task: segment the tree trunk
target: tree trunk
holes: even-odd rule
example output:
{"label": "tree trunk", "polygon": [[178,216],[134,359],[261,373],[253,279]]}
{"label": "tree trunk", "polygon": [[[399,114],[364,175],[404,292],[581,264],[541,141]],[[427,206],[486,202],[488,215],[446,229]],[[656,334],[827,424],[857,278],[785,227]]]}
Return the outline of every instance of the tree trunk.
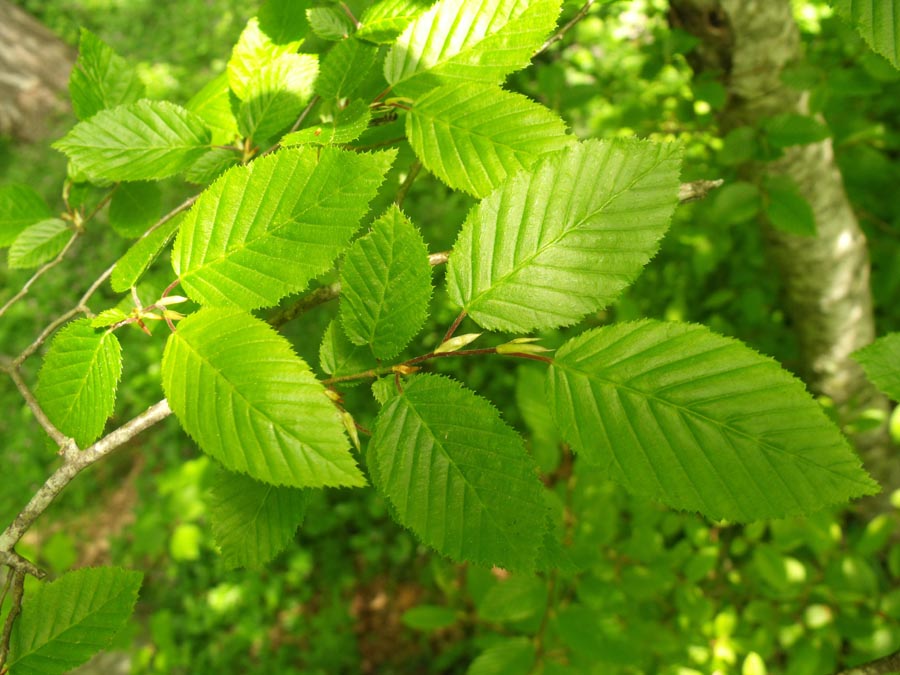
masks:
{"label": "tree trunk", "polygon": [[34,141],[47,136],[50,118],[69,109],[66,95],[69,74],[74,60],[74,51],[31,16],[4,0],[0,0],[0,135],[8,135],[20,140]]}
{"label": "tree trunk", "polygon": [[[757,163],[745,167],[747,179],[759,183],[764,174],[791,177],[810,204],[816,217],[817,236],[801,237],[778,232],[767,223],[762,224],[769,257],[780,273],[787,312],[800,345],[804,379],[813,392],[833,399],[841,422],[852,425],[866,409],[888,410],[887,400],[870,384],[850,354],[875,339],[867,242],[847,199],[839,169],[834,160],[831,139],[817,143],[786,148],[783,157],[767,164]],[[780,113],[808,113],[805,96],[780,81],[783,68],[801,57],[799,33],[793,18],[790,0],[671,0],[671,23],[703,40],[690,57],[695,69],[721,71],[729,98],[719,120],[724,131],[746,125],[757,129],[764,120]],[[900,466],[890,446],[885,424],[871,432],[849,432],[868,469],[885,489],[884,495],[900,485]]]}

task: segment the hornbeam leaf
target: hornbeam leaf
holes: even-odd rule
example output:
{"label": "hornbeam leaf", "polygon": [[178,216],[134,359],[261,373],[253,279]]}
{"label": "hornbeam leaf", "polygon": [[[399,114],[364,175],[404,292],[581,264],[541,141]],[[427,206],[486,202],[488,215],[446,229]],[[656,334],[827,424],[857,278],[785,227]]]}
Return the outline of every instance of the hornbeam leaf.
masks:
{"label": "hornbeam leaf", "polygon": [[35,396],[50,420],[65,435],[73,438],[80,447],[85,448],[102,434],[106,421],[114,411],[117,386],[122,370],[120,342],[112,332],[95,332],[90,319],[82,319],[71,323],[53,338],[39,373]]}
{"label": "hornbeam leaf", "polygon": [[432,375],[417,375],[404,382],[402,394],[389,399],[377,418],[367,456],[373,482],[386,494],[396,510],[399,521],[430,546],[454,560],[519,569],[532,568],[546,528],[547,516],[541,484],[520,437],[505,423],[489,402],[451,380]]}
{"label": "hornbeam leaf", "polygon": [[429,6],[428,0],[379,0],[367,8],[360,17],[360,25],[357,30],[356,36],[374,43],[391,43],[410,23]]}
{"label": "hornbeam leaf", "polygon": [[356,153],[329,147],[318,149],[303,147],[285,149],[256,160],[249,165],[231,168],[203,192],[182,223],[172,256],[173,266],[189,296],[202,304],[252,309],[276,304],[285,295],[303,290],[311,279],[328,270],[352,237],[394,158],[394,152]]}
{"label": "hornbeam leaf", "polygon": [[18,236],[26,227],[51,218],[53,214],[41,196],[30,186],[22,184],[9,184],[0,186],[0,247],[6,247],[12,244]]}
{"label": "hornbeam leaf", "polygon": [[14,626],[11,638],[9,659],[7,665],[13,675],[58,675],[67,672],[85,662],[97,652],[109,646],[131,615],[143,577],[140,572],[114,568],[82,568],[65,574],[51,583],[39,584],[33,592],[26,594],[21,613]]}
{"label": "hornbeam leaf", "polygon": [[849,444],[800,382],[771,359],[764,357],[737,341],[714,334],[703,326],[646,320],[590,330],[559,349],[548,375],[548,399],[562,435],[586,461],[603,467],[613,479],[635,493],[658,499],[675,508],[699,511],[710,518],[743,521],[814,512],[826,506],[878,491],[878,485],[866,474]]}
{"label": "hornbeam leaf", "polygon": [[415,19],[397,40],[386,57],[384,72],[388,82],[399,95],[415,97],[438,85],[461,80],[498,84],[509,74],[526,66],[555,25],[561,6],[560,0],[441,0]]}
{"label": "hornbeam leaf", "polygon": [[305,144],[327,145],[348,143],[358,138],[367,129],[371,116],[370,108],[364,101],[354,100],[344,109],[338,112],[331,122],[305,128],[298,131],[289,133],[282,137],[280,142],[283,147]]}
{"label": "hornbeam leaf", "polygon": [[77,117],[82,120],[87,119],[100,111],[136,101],[144,95],[144,87],[134,69],[99,38],[82,27],[78,50],[78,58],[69,78],[69,88],[73,109]]}
{"label": "hornbeam leaf", "polygon": [[372,232],[354,242],[345,256],[341,276],[342,295],[340,305],[340,314],[345,331],[352,342],[358,345],[370,344],[374,356],[383,359],[391,358],[400,352],[418,332],[425,320],[431,293],[431,267],[428,261],[428,252],[420,232],[397,207],[393,206],[373,224]]}
{"label": "hornbeam leaf", "polygon": [[[295,53],[302,39],[298,38],[290,39],[286,36],[284,41],[277,42],[261,29],[259,21],[256,17],[252,17],[248,21],[232,51],[226,70],[226,75],[230,90],[239,100],[244,101],[250,98],[252,82],[255,78],[257,73],[282,55]],[[303,22],[306,25],[304,13]]]}
{"label": "hornbeam leaf", "polygon": [[486,196],[509,174],[531,166],[540,155],[560,150],[574,143],[574,137],[566,135],[565,123],[547,108],[531,101],[522,95],[504,91],[496,85],[475,83],[457,83],[432,90],[415,103],[407,117],[406,128],[409,141],[426,168],[452,188],[463,190],[478,197]]}
{"label": "hornbeam leaf", "polygon": [[315,84],[315,92],[324,99],[337,99],[351,96],[366,80],[376,61],[377,55],[377,48],[372,45],[366,44],[354,38],[348,38],[335,45],[323,59],[319,76]]}
{"label": "hornbeam leaf", "polygon": [[306,363],[293,352],[288,342],[267,324],[242,311],[227,309],[202,309],[180,322],[168,339],[162,362],[163,386],[170,405],[184,428],[197,442],[202,449],[230,469],[267,483],[294,487],[359,486],[365,482],[351,454],[339,413],[325,394],[324,388],[311,373]]}
{"label": "hornbeam leaf", "polygon": [[111,285],[114,291],[121,293],[136,285],[138,281],[176,232],[182,220],[176,216],[135,242],[116,264],[111,277]]}
{"label": "hornbeam leaf", "polygon": [[676,205],[679,185],[680,150],[677,146],[622,139],[610,141],[588,141],[541,159],[534,168],[512,175],[470,212],[451,255],[447,271],[450,299],[465,309],[470,317],[486,328],[521,333],[539,329],[573,324],[589,313],[603,308],[634,280],[655,252]]}
{"label": "hornbeam leaf", "polygon": [[243,475],[219,470],[215,476],[208,503],[213,534],[227,564],[234,567],[258,567],[269,561],[291,541],[306,512],[308,500],[307,492],[296,488],[275,486],[261,483]]}
{"label": "hornbeam leaf", "polygon": [[895,401],[900,401],[900,333],[891,333],[880,338],[870,345],[855,352],[852,357],[861,364],[868,378],[882,391]]}
{"label": "hornbeam leaf", "polygon": [[858,32],[874,51],[888,59],[895,68],[900,69],[900,0],[831,0],[840,15],[855,26]]}
{"label": "hornbeam leaf", "polygon": [[92,180],[103,179],[115,181],[154,180],[165,178],[187,170],[208,148],[211,133],[200,119],[185,109],[168,102],[144,100],[100,112],[75,126],[64,138],[54,143],[53,147],[65,153],[78,170]]}
{"label": "hornbeam leaf", "polygon": [[185,105],[186,109],[193,113],[209,126],[212,131],[212,144],[219,145],[233,143],[238,133],[237,122],[232,111],[230,97],[230,90],[226,73],[224,71],[211,80],[195,94]]}
{"label": "hornbeam leaf", "polygon": [[[319,358],[321,370],[331,376],[338,377],[360,373],[377,367],[378,363],[367,345],[363,346],[354,345],[346,336],[338,319],[334,319],[329,324],[323,336],[319,351]],[[345,387],[358,385],[365,380],[350,380],[341,384]]]}
{"label": "hornbeam leaf", "polygon": [[58,255],[65,247],[69,239],[73,236],[73,232],[65,221],[58,218],[51,218],[39,222],[24,229],[16,238],[11,245],[8,256],[8,264],[11,269],[27,269],[37,267]]}

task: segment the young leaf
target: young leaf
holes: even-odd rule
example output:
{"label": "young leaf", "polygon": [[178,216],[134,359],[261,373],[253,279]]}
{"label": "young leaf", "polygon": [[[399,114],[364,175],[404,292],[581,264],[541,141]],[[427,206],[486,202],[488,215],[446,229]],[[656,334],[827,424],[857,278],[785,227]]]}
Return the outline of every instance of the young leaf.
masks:
{"label": "young leaf", "polygon": [[306,10],[308,22],[313,33],[324,40],[335,41],[346,39],[354,32],[355,26],[346,13],[337,7],[315,7]]}
{"label": "young leaf", "polygon": [[851,447],[800,382],[772,361],[735,340],[719,336],[702,326],[645,320],[592,330],[566,344],[558,351],[548,376],[548,398],[563,436],[586,461],[606,468],[610,478],[638,494],[655,498],[676,508],[700,511],[709,518],[742,521],[814,512],[826,506],[877,491],[878,486],[868,477]]}
{"label": "young leaf", "polygon": [[216,472],[208,502],[209,512],[213,534],[227,564],[233,567],[260,567],[278,554],[292,539],[305,514],[308,501],[307,491],[295,488],[275,486],[261,483],[243,475],[220,470]]}
{"label": "young leaf", "polygon": [[447,270],[450,299],[467,310],[468,315],[485,328],[521,333],[575,323],[588,313],[602,309],[635,279],[653,255],[675,209],[679,184],[680,149],[674,145],[658,145],[642,141],[621,139],[609,141],[587,141],[542,159],[532,170],[511,176],[470,212],[452,252]]}
{"label": "young leaf", "polygon": [[[261,30],[258,19],[254,16],[247,23],[233,50],[226,68],[226,76],[231,92],[241,101],[248,100],[251,96],[250,86],[257,74],[282,55],[295,53],[301,42],[300,38],[277,43]],[[303,20],[305,25],[305,14]]]}
{"label": "young leaf", "polygon": [[474,659],[465,675],[529,675],[533,670],[536,657],[534,640],[525,637],[512,637],[491,646]]}
{"label": "young leaf", "polygon": [[121,184],[115,191],[111,199],[108,212],[110,225],[121,235],[125,237],[137,237],[143,234],[161,215],[161,194],[159,186],[155,183],[145,182]]}
{"label": "young leaf", "polygon": [[[360,346],[351,343],[339,325],[339,321],[335,319],[329,325],[325,332],[319,351],[320,366],[322,370],[330,376],[337,377],[359,373],[376,367],[377,364],[368,345]],[[363,381],[346,381],[343,386],[351,386]]]}
{"label": "young leaf", "polygon": [[546,527],[545,505],[540,482],[520,438],[501,418],[489,402],[451,380],[431,375],[418,375],[404,382],[403,393],[390,399],[377,417],[367,456],[373,482],[386,494],[395,508],[399,521],[435,550],[455,560],[518,569],[532,568]]}
{"label": "young leaf", "polygon": [[145,100],[101,112],[78,124],[62,139],[54,143],[53,147],[65,153],[78,171],[92,180],[103,179],[113,181],[155,180],[169,177],[185,170],[208,149],[211,135],[202,120],[183,108],[168,102]]}
{"label": "young leaf", "polygon": [[8,266],[12,269],[27,269],[37,267],[57,256],[63,249],[73,233],[66,222],[58,218],[51,218],[37,223],[26,228],[22,231],[11,245],[8,256]]}
{"label": "young leaf", "polygon": [[79,55],[69,79],[69,88],[74,112],[80,120],[88,119],[99,111],[134,102],[144,96],[144,87],[133,68],[100,39],[86,29],[82,27],[78,49]]}
{"label": "young leaf", "polygon": [[555,25],[561,6],[560,0],[508,0],[486,4],[483,0],[440,0],[410,24],[389,51],[384,66],[385,78],[398,94],[414,98],[441,84],[461,80],[498,84],[509,74],[526,66]]}
{"label": "young leaf", "polygon": [[102,434],[106,421],[114,411],[117,385],[122,371],[120,343],[113,333],[95,331],[89,319],[82,319],[71,323],[53,338],[39,373],[35,396],[50,420],[64,434],[73,438],[80,447],[87,447]]}
{"label": "young leaf", "polygon": [[359,486],[365,482],[350,452],[339,414],[304,361],[293,352],[288,342],[267,324],[244,312],[226,309],[203,309],[181,321],[167,342],[162,363],[163,386],[172,409],[184,428],[197,442],[202,449],[233,471],[243,473],[263,482],[294,487]]}
{"label": "young leaf", "polygon": [[895,68],[900,69],[900,4],[895,0],[833,0],[832,3],[839,14],[854,26],[863,38],[875,52],[887,58]]}
{"label": "young leaf", "polygon": [[183,218],[172,218],[161,226],[135,242],[116,264],[111,277],[111,285],[114,291],[121,293],[136,285],[138,281],[178,229]]}
{"label": "young leaf", "polygon": [[338,112],[334,120],[330,123],[325,123],[287,134],[281,140],[281,146],[288,147],[294,145],[308,144],[327,145],[348,143],[358,138],[367,128],[372,115],[369,107],[364,101],[355,100],[344,109]]}
{"label": "young leaf", "polygon": [[83,568],[64,574],[53,582],[41,584],[32,592],[26,595],[21,613],[13,627],[8,665],[11,674],[34,675],[59,675],[81,665],[97,652],[107,647],[125,624],[132,612],[143,577],[140,572],[114,568]]}
{"label": "young leaf", "polygon": [[900,403],[900,333],[891,333],[880,338],[872,344],[857,351],[853,354],[853,358],[862,365],[869,380],[892,399]]}
{"label": "young leaf", "polygon": [[238,133],[237,122],[232,111],[227,73],[223,72],[211,80],[187,102],[185,108],[201,119],[213,131],[211,144],[218,145],[232,143]]}
{"label": "young leaf", "polygon": [[189,182],[201,185],[206,185],[212,182],[229,169],[240,163],[240,154],[231,148],[220,147],[209,150],[196,161],[185,174],[185,179]]}
{"label": "young leaf", "polygon": [[345,256],[341,274],[342,295],[340,305],[340,315],[345,331],[352,342],[358,345],[370,344],[374,356],[386,360],[399,353],[419,331],[426,317],[431,291],[431,269],[425,244],[419,231],[396,206],[392,207],[374,223],[372,232],[354,242]]}
{"label": "young leaf", "polygon": [[377,55],[377,48],[350,37],[334,46],[323,59],[319,76],[315,84],[316,93],[324,99],[338,99],[351,96],[366,80],[376,61]]}
{"label": "young leaf", "polygon": [[237,118],[239,131],[247,138],[251,138],[258,143],[270,138],[291,125],[297,118],[312,94],[312,89],[318,74],[318,56],[309,54],[281,54],[265,64],[248,78],[244,98],[238,107]]}
{"label": "young leaf", "polygon": [[49,219],[54,215],[43,199],[32,187],[21,184],[0,185],[0,247],[10,246],[25,228],[40,221]]}
{"label": "young leaf", "polygon": [[379,0],[367,8],[360,17],[360,25],[357,30],[356,36],[371,42],[381,44],[392,43],[411,22],[429,6],[428,0]]}
{"label": "young leaf", "polygon": [[429,92],[416,102],[407,117],[406,128],[409,141],[426,168],[452,188],[463,190],[478,197],[486,196],[508,175],[532,165],[540,155],[563,149],[575,142],[574,137],[566,135],[565,123],[547,108],[531,101],[522,95],[504,91],[497,85],[465,82],[440,87]]}
{"label": "young leaf", "polygon": [[394,152],[364,154],[344,151],[329,147],[318,149],[303,147],[280,150],[246,165],[231,169],[204,191],[185,218],[174,247],[172,264],[189,296],[202,304],[252,309],[276,304],[284,295],[303,290],[311,279],[328,270],[352,237],[393,160]]}

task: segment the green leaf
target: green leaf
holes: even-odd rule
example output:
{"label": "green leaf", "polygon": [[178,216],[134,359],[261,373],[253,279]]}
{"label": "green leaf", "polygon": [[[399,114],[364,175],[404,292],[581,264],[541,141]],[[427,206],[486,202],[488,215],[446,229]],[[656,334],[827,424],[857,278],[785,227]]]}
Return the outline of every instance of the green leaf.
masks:
{"label": "green leaf", "polygon": [[281,140],[281,146],[288,147],[294,145],[310,144],[325,145],[348,143],[356,139],[367,129],[371,116],[370,108],[364,101],[355,100],[344,109],[339,111],[331,123],[326,123],[287,134]]}
{"label": "green leaf", "polygon": [[891,333],[880,338],[872,344],[857,351],[853,354],[853,358],[862,365],[868,378],[882,391],[895,401],[900,401],[900,333]]}
{"label": "green leaf", "polygon": [[335,41],[346,39],[354,32],[355,26],[346,13],[340,9],[333,7],[315,7],[306,10],[307,19],[313,33],[324,40]]}
{"label": "green leaf", "polygon": [[189,182],[202,185],[206,185],[212,182],[229,169],[240,163],[240,154],[233,149],[221,147],[209,150],[196,161],[185,174],[185,179]]}
{"label": "green leaf", "polygon": [[220,145],[232,143],[238,134],[237,122],[232,111],[227,73],[223,72],[211,80],[187,102],[185,108],[201,119],[213,131],[211,144]]}
{"label": "green leaf", "polygon": [[357,29],[356,36],[374,43],[384,44],[393,42],[413,20],[427,8],[430,4],[428,0],[380,0],[369,6],[360,17],[360,25]]}
{"label": "green leaf", "polygon": [[145,100],[97,113],[88,120],[80,122],[62,139],[54,143],[53,147],[65,153],[78,170],[93,180],[102,179],[113,181],[153,180],[165,178],[184,171],[209,148],[210,133],[202,121],[190,112],[169,102]]}
{"label": "green leaf", "polygon": [[[358,346],[351,343],[341,328],[337,319],[330,323],[324,334],[319,353],[320,367],[324,372],[333,377],[338,377],[360,373],[375,368],[377,364],[368,345]],[[341,386],[352,386],[361,382],[363,380],[345,382]]]}
{"label": "green leaf", "polygon": [[646,320],[591,330],[560,348],[548,375],[548,399],[563,435],[587,462],[603,467],[611,478],[635,493],[658,499],[675,508],[699,511],[710,518],[743,521],[814,512],[828,505],[877,491],[878,487],[861,468],[854,451],[804,387],[773,360],[760,355],[737,341],[719,336],[700,326]]}
{"label": "green leaf", "polygon": [[821,141],[829,137],[830,133],[826,126],[815,118],[809,116],[791,113],[785,113],[772,117],[764,122],[763,128],[770,143],[777,148],[783,148],[795,145],[803,145]]}
{"label": "green leaf", "polygon": [[408,140],[426,168],[452,188],[463,190],[478,197],[486,196],[508,175],[529,167],[543,154],[560,150],[575,143],[574,137],[566,135],[565,123],[548,109],[519,94],[504,91],[496,85],[464,82],[437,88],[424,95],[413,107],[407,117],[406,127]]}
{"label": "green leaf", "polygon": [[227,80],[231,91],[241,102],[251,99],[251,84],[258,74],[281,56],[295,53],[301,41],[300,38],[277,43],[261,30],[258,19],[254,16],[248,22],[232,51],[226,70]]}
{"label": "green leaf", "polygon": [[203,192],[185,218],[172,253],[173,267],[189,297],[203,304],[251,309],[275,304],[285,295],[303,290],[311,279],[328,270],[352,237],[393,160],[394,152],[363,154],[327,147],[320,149],[305,147],[282,150],[230,170]]}
{"label": "green leaf", "polygon": [[309,27],[306,17],[306,8],[310,6],[312,0],[266,0],[261,7],[258,14],[258,24],[261,31],[276,45],[289,45],[296,44],[306,36]]}
{"label": "green leaf", "polygon": [[323,59],[319,76],[315,84],[316,93],[324,99],[339,99],[352,96],[367,79],[376,62],[378,51],[374,46],[368,45],[353,38],[349,38],[334,46]]}
{"label": "green leaf", "polygon": [[833,0],[832,4],[840,15],[854,26],[863,38],[875,52],[887,58],[895,68],[900,69],[900,2],[896,0]]}
{"label": "green leaf", "polygon": [[529,675],[533,670],[536,657],[534,641],[526,637],[512,637],[490,647],[480,654],[471,664],[465,675]]}
{"label": "green leaf", "polygon": [[245,97],[238,107],[237,117],[239,132],[259,143],[274,136],[288,127],[297,119],[303,108],[312,95],[313,86],[318,74],[318,56],[309,54],[281,54],[263,66],[247,80]]}
{"label": "green leaf", "polygon": [[211,524],[216,543],[221,548],[223,557],[229,566],[258,568],[273,558],[291,541],[305,514],[308,502],[307,492],[296,488],[275,486],[261,483],[243,475],[220,470],[215,475],[208,502]]}
{"label": "green leaf", "polygon": [[384,66],[385,78],[398,94],[415,98],[435,86],[459,80],[499,84],[508,74],[526,66],[555,25],[561,6],[560,0],[508,0],[486,3],[482,0],[440,0],[410,24],[389,51]]}
{"label": "green leaf", "polygon": [[434,631],[449,627],[455,624],[458,620],[457,611],[449,607],[433,605],[418,605],[405,611],[400,619],[404,625],[415,630],[426,631]]}
{"label": "green leaf", "polygon": [[117,385],[122,373],[121,349],[117,337],[111,332],[96,332],[88,319],[82,319],[71,323],[57,334],[52,341],[39,373],[35,396],[49,419],[65,435],[74,438],[79,447],[85,448],[101,436],[107,420],[114,411]]}
{"label": "green leaf", "polygon": [[8,256],[8,266],[12,269],[28,269],[37,267],[52,259],[62,251],[73,234],[68,224],[59,218],[51,218],[37,223],[24,229],[13,242],[10,248]]}
{"label": "green leaf", "polygon": [[69,88],[73,109],[77,117],[82,120],[88,119],[99,111],[134,102],[144,96],[144,87],[135,71],[105,43],[85,28],[81,28],[78,58],[70,74]]}
{"label": "green leaf", "polygon": [[794,182],[788,176],[771,176],[766,185],[767,202],[766,207],[766,214],[773,227],[783,232],[801,236],[815,236],[817,230],[816,225],[815,215],[809,203],[801,193]]}
{"label": "green leaf", "polygon": [[359,486],[365,482],[350,452],[339,414],[304,361],[293,352],[289,343],[267,324],[244,312],[225,309],[203,309],[181,321],[167,342],[162,363],[163,386],[172,409],[184,428],[204,450],[232,471],[243,473],[263,482],[294,487]]}
{"label": "green leaf", "polygon": [[121,293],[136,285],[140,278],[173,236],[180,226],[182,218],[173,218],[168,221],[134,243],[116,264],[111,277],[111,285],[114,291]]}
{"label": "green leaf", "polygon": [[536,329],[570,325],[614,300],[637,276],[655,252],[675,208],[679,183],[680,149],[677,145],[620,139],[611,141],[588,141],[542,159],[532,170],[511,176],[469,213],[450,258],[447,274],[450,298],[484,328],[523,333]]}
{"label": "green leaf", "polygon": [[374,223],[372,232],[354,242],[345,255],[341,275],[341,288],[340,315],[345,331],[352,342],[358,345],[370,344],[374,356],[383,359],[391,358],[400,352],[420,330],[426,318],[431,291],[431,267],[428,261],[428,252],[420,232],[396,206],[392,207]]}
{"label": "green leaf", "polygon": [[0,186],[0,247],[9,247],[25,228],[40,221],[49,219],[54,215],[41,196],[32,187],[22,184],[10,184]]}
{"label": "green leaf", "polygon": [[26,595],[21,613],[13,627],[8,664],[12,675],[60,675],[87,661],[92,655],[108,646],[132,613],[143,576],[140,572],[113,568],[82,568],[65,574],[52,582],[38,585],[34,591]]}
{"label": "green leaf", "polygon": [[109,204],[109,217],[110,225],[121,235],[125,237],[137,237],[143,234],[161,215],[161,194],[159,186],[155,183],[145,182],[137,182],[120,185],[115,191]]}
{"label": "green leaf", "polygon": [[520,569],[532,567],[546,527],[545,504],[537,474],[520,438],[501,418],[489,402],[451,380],[432,375],[418,375],[403,383],[403,393],[389,400],[379,414],[366,456],[373,481],[395,507],[399,522],[440,553],[455,560]]}

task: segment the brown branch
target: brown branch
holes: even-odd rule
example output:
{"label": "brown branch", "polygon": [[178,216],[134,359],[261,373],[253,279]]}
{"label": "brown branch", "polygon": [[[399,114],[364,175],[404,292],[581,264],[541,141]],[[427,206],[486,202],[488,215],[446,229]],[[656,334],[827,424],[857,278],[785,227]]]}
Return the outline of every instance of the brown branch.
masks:
{"label": "brown branch", "polygon": [[111,432],[85,450],[66,454],[62,465],[46,481],[0,536],[0,553],[11,554],[15,546],[24,534],[60,493],[82,470],[111,453],[141,432],[169,416],[172,412],[164,398],[119,428]]}
{"label": "brown branch", "polygon": [[81,235],[81,232],[75,231],[59,254],[51,261],[45,264],[34,273],[17,293],[12,296],[0,309],[0,317],[17,302],[27,295],[32,285],[36,282],[49,270],[61,263],[77,238]]}
{"label": "brown branch", "polygon": [[13,365],[6,368],[7,372],[40,425],[60,449],[63,454],[78,450],[75,441],[64,434],[53,424],[41,407],[22,377],[17,367]]}
{"label": "brown branch", "polygon": [[534,56],[536,56],[542,53],[555,43],[562,40],[569,31],[578,23],[587,16],[595,0],[588,0],[571,20],[564,25],[559,31],[546,40]]}
{"label": "brown branch", "polygon": [[25,576],[23,572],[17,570],[13,572],[13,588],[12,605],[6,619],[0,641],[0,666],[5,665],[9,650],[10,642],[13,626],[17,617],[20,612],[24,593],[24,582]]}
{"label": "brown branch", "polygon": [[285,308],[278,311],[268,318],[268,323],[277,329],[300,315],[319,305],[335,299],[339,296],[341,288],[340,282],[336,282],[319,288],[300,298],[293,304]]}
{"label": "brown branch", "polygon": [[884,675],[895,672],[900,671],[900,649],[891,654],[867,663],[840,672],[835,675]]}
{"label": "brown branch", "polygon": [[422,165],[419,160],[415,160],[411,165],[407,176],[398,190],[395,200],[396,205],[401,208],[412,185],[422,169]]}
{"label": "brown branch", "polygon": [[699,180],[681,184],[679,190],[679,199],[680,203],[684,203],[704,199],[710,192],[719,187],[725,182],[721,179],[716,180]]}

